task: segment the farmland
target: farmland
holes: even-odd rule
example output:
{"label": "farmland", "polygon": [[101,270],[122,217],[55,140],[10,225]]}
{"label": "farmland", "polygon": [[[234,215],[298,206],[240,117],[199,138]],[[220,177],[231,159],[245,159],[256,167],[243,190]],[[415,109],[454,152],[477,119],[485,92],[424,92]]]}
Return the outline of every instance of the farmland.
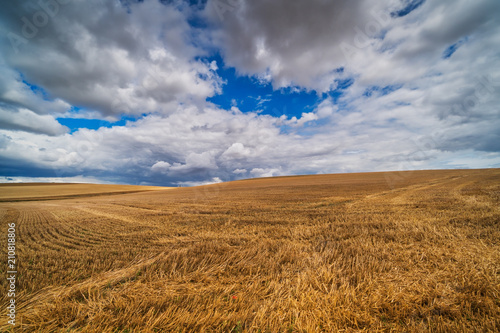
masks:
{"label": "farmland", "polygon": [[[454,170],[346,174],[263,178],[187,188],[124,187],[117,185],[0,185],[0,215],[2,233],[6,234],[9,223],[16,223],[17,272],[15,332],[382,332],[399,331],[422,332],[492,332],[500,330],[500,169]],[[7,281],[2,279],[0,293],[2,310],[8,306]],[[6,258],[7,238],[1,237],[2,258]],[[1,316],[0,331],[8,330],[6,315]],[[6,259],[2,259],[1,272],[7,274]]]}
{"label": "farmland", "polygon": [[154,190],[164,190],[165,188],[150,186],[111,185],[82,184],[60,183],[44,184],[46,183],[21,183],[13,184],[5,183],[0,185],[0,202],[5,201],[9,202],[63,199],[81,197],[85,197],[105,195],[116,194],[134,193]]}

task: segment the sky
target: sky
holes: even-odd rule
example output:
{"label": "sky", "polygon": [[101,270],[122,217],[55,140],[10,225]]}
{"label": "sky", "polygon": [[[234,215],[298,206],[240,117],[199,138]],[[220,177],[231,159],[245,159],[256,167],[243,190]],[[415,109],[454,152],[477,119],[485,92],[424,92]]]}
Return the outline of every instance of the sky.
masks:
{"label": "sky", "polygon": [[248,178],[304,174],[500,167],[500,1],[496,0],[207,0],[20,0],[0,3],[0,182],[81,182],[179,186],[189,186]]}

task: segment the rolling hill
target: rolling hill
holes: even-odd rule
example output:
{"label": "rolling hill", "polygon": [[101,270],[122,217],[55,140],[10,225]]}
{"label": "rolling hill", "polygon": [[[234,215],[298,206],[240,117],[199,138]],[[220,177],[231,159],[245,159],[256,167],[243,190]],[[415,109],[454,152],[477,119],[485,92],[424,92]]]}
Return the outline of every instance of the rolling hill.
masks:
{"label": "rolling hill", "polygon": [[[189,188],[154,188],[113,185],[0,185],[0,217],[4,233],[15,222],[17,267],[16,304],[16,331],[33,332],[351,332],[429,331],[433,332],[500,331],[500,169],[482,170],[450,170],[320,175],[251,179]],[[5,309],[9,303],[8,280],[2,279],[1,305]],[[1,248],[6,259],[7,238],[2,236]],[[4,315],[0,329],[8,329]],[[1,264],[2,274],[7,272],[6,264]]]}

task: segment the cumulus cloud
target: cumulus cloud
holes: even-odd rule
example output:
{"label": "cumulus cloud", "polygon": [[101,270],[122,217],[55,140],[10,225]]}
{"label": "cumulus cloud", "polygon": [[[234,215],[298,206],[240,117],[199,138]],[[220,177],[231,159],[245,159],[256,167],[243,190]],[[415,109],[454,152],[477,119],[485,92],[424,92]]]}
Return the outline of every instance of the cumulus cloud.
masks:
{"label": "cumulus cloud", "polygon": [[[291,2],[284,0],[273,1],[257,0],[237,0],[230,11],[225,12],[222,21],[215,6],[207,6],[206,13],[219,28],[214,32],[214,38],[223,51],[226,62],[243,73],[269,79],[276,87],[297,86],[320,91],[327,91],[335,88],[335,79],[339,74],[338,68],[344,68],[366,83],[390,82],[403,80],[409,81],[426,74],[428,63],[434,63],[450,45],[471,34],[490,35],[498,28],[497,14],[500,10],[500,4],[496,0],[466,1],[440,1],[436,0],[420,1],[418,6],[411,6],[411,2],[398,0],[379,2],[365,0],[355,1],[342,1],[302,0]],[[406,15],[402,17],[393,14],[403,9]]]}
{"label": "cumulus cloud", "polygon": [[[8,131],[9,139],[6,149],[0,149],[0,156],[14,159],[20,164],[30,161],[33,168],[54,173],[58,176],[66,175],[71,176],[85,173],[128,180],[135,183],[146,181],[151,183],[172,184],[185,184],[190,181],[201,182],[218,177],[223,180],[231,180],[243,175],[258,176],[287,173],[297,169],[307,169],[308,160],[311,156],[323,154],[334,149],[336,145],[329,142],[319,142],[315,139],[304,140],[298,135],[280,133],[280,128],[275,125],[278,119],[253,113],[229,112],[215,108],[208,108],[200,110],[195,107],[186,107],[166,117],[155,115],[148,116],[127,125],[95,130],[82,129],[74,133],[42,140],[39,134]],[[287,159],[295,155],[297,159]],[[275,168],[276,164],[284,167]]]}
{"label": "cumulus cloud", "polygon": [[153,171],[158,172],[167,172],[171,166],[171,164],[167,162],[161,161],[157,162],[151,167],[152,172]]}
{"label": "cumulus cloud", "polygon": [[[178,7],[162,5],[159,1],[132,2],[125,6],[120,2],[95,0],[88,1],[74,0],[67,2],[51,2],[54,6],[47,8],[40,6],[44,1],[29,6],[23,2],[13,2],[1,13],[0,28],[7,36],[2,45],[2,59],[9,67],[17,69],[30,83],[42,86],[50,98],[61,100],[74,105],[100,111],[103,115],[130,114],[141,114],[154,111],[167,112],[179,102],[201,101],[220,90],[220,80],[214,73],[215,65],[194,59],[204,53],[193,46],[192,32],[186,16]],[[4,98],[22,103],[23,96],[18,96],[15,92],[4,91]],[[10,78],[9,85],[19,83],[19,79]]]}
{"label": "cumulus cloud", "polygon": [[299,118],[293,116],[290,120],[286,121],[286,125],[287,124],[294,127],[300,127],[309,122],[319,119],[317,113],[311,112],[307,112],[309,113],[302,113],[301,117]]}
{"label": "cumulus cloud", "polygon": [[100,184],[114,184],[111,182],[107,181],[93,177],[90,177],[81,175],[79,176],[58,178],[58,177],[0,177],[0,183],[31,183],[35,182],[35,183],[39,182],[50,183],[77,183]]}
{"label": "cumulus cloud", "polygon": [[243,159],[251,155],[252,153],[250,149],[247,148],[241,143],[238,142],[233,144],[223,153],[221,157],[224,159],[229,160],[234,160]]}
{"label": "cumulus cloud", "polygon": [[[180,185],[185,186],[210,182],[216,178],[225,181],[243,178],[297,174],[429,168],[435,166],[436,161],[453,165],[471,145],[462,141],[480,133],[480,129],[464,125],[442,129],[435,122],[417,136],[413,131],[419,127],[418,122],[410,127],[397,129],[385,120],[387,116],[383,115],[378,118],[374,114],[338,113],[331,117],[331,123],[314,125],[314,135],[302,135],[303,128],[297,127],[284,134],[277,125],[279,119],[250,113],[231,113],[216,108],[199,110],[191,106],[165,117],[152,115],[127,125],[95,130],[82,129],[74,133],[55,137],[48,137],[40,134],[5,131],[4,142],[0,149],[0,167],[5,173],[11,165],[30,165],[30,174],[60,177],[87,174],[109,181],[139,184]],[[475,154],[491,166],[500,163],[500,157],[484,147],[475,147],[485,152]],[[369,117],[377,123],[363,122],[363,117]],[[494,149],[495,137],[491,136],[488,140]],[[495,125],[490,123],[487,129],[490,133]],[[21,176],[11,170],[10,176]]]}
{"label": "cumulus cloud", "polygon": [[68,132],[68,128],[62,125],[49,115],[39,115],[27,109],[22,108],[18,109],[13,109],[1,104],[0,105],[0,128],[3,129],[20,130],[49,135],[59,135]]}
{"label": "cumulus cloud", "polygon": [[221,21],[215,6],[207,6],[206,15],[221,28],[214,33],[214,40],[222,48],[227,64],[235,67],[241,72],[272,81],[275,87],[297,86],[320,91],[327,91],[335,87],[334,80],[337,76],[338,68],[345,64],[347,59],[340,45],[345,42],[352,43],[358,38],[359,30],[363,31],[368,22],[387,25],[389,18],[384,17],[392,10],[399,7],[399,1],[386,1],[382,3],[370,1],[347,1],[300,0],[291,2],[284,0],[272,1],[258,0],[236,1],[232,10],[227,12]]}
{"label": "cumulus cloud", "polygon": [[281,170],[276,168],[272,169],[268,168],[265,169],[261,168],[255,168],[251,170],[250,173],[253,177],[271,177],[276,176],[281,174]]}
{"label": "cumulus cloud", "polygon": [[71,105],[58,98],[56,98],[51,100],[44,96],[45,92],[42,90],[31,87],[24,80],[22,74],[12,68],[1,64],[2,57],[0,52],[0,102],[3,105],[8,105],[12,108],[25,108],[31,110],[36,113],[41,115],[54,114],[60,114],[68,111],[71,107]]}
{"label": "cumulus cloud", "polygon": [[[500,45],[499,2],[493,0],[471,1],[394,1],[379,3],[364,1],[297,1],[292,5],[284,1],[242,1],[238,2],[218,20],[214,7],[207,7],[206,11],[218,27],[214,34],[227,62],[246,74],[266,78],[276,87],[296,86],[323,92],[336,89],[339,78],[352,77],[353,83],[336,104],[326,98],[314,113],[304,113],[300,119],[288,119],[288,125],[300,127],[320,118],[332,118],[330,129],[343,131],[346,141],[351,141],[355,136],[370,135],[375,141],[384,142],[384,137],[398,136],[408,142],[419,136],[435,136],[440,133],[440,142],[432,145],[442,150],[459,150],[465,147],[496,147],[492,142],[495,135],[481,135],[499,126],[500,51],[493,45]],[[454,53],[443,56],[451,46]],[[382,137],[378,128],[386,129]]]}
{"label": "cumulus cloud", "polygon": [[[462,167],[500,167],[500,111],[500,40],[500,4],[497,0],[339,1],[310,0],[284,1],[246,0],[230,1],[221,9],[219,0],[210,1],[200,12],[180,2],[126,2],[74,0],[59,6],[59,10],[31,39],[23,35],[23,16],[32,21],[38,9],[15,2],[1,14],[0,29],[5,34],[14,33],[22,39],[14,47],[8,37],[2,43],[0,57],[0,170],[3,175],[20,179],[26,175],[56,179],[86,175],[109,182],[189,186],[245,178],[311,173],[427,169]],[[257,112],[241,112],[235,105],[227,111],[206,101],[206,97],[225,92],[222,78],[217,75],[217,64],[204,56],[219,50],[226,66],[234,67],[239,75],[253,76],[278,88],[291,87],[290,91],[316,91],[319,100],[308,109],[276,117]],[[94,117],[109,119],[124,114],[135,114],[139,118],[122,126],[92,130],[82,128],[71,134],[56,121],[56,117]],[[193,15],[199,20],[207,19],[210,25],[204,29],[192,23]],[[258,99],[258,107],[269,100]],[[84,109],[75,113],[75,107]]]}

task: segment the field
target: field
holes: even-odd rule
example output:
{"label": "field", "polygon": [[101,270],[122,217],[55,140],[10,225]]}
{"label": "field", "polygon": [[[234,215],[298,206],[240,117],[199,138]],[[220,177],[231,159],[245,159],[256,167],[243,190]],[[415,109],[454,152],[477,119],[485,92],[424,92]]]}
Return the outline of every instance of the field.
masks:
{"label": "field", "polygon": [[[254,179],[190,188],[160,189],[134,188],[65,185],[66,192],[61,192],[61,185],[47,185],[35,191],[34,186],[0,186],[0,205],[2,262],[0,271],[7,275],[7,223],[16,222],[17,271],[15,332],[460,332],[500,332],[500,169],[483,170],[455,170],[304,176]],[[2,309],[8,308],[7,280],[2,278],[0,292]],[[8,331],[6,311],[2,310],[0,332]]]}
{"label": "field", "polygon": [[0,185],[0,202],[32,201],[45,200],[52,200],[82,197],[99,196],[103,195],[133,193],[155,190],[164,190],[165,188],[150,186],[114,185],[79,184],[63,183],[17,183],[15,184],[5,183]]}

